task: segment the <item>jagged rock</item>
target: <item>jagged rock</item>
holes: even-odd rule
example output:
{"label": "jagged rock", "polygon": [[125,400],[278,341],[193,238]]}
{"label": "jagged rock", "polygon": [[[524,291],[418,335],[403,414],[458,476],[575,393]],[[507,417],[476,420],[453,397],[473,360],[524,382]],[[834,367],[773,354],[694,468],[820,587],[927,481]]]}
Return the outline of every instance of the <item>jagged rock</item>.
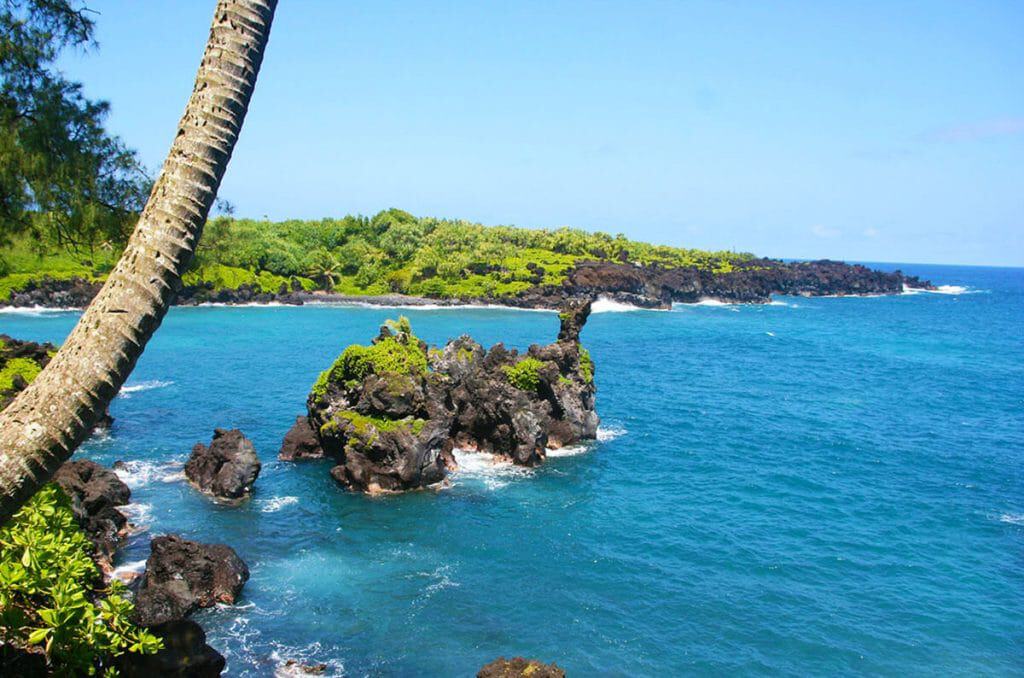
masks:
{"label": "jagged rock", "polygon": [[248,567],[231,547],[221,544],[207,544],[185,540],[173,535],[154,538],[151,543],[151,551],[136,599],[134,620],[141,625],[151,627],[170,621],[180,620],[200,608],[210,607],[217,603],[233,604],[249,577]]}
{"label": "jagged rock", "polygon": [[509,659],[501,657],[486,665],[478,671],[477,678],[565,678],[566,674],[556,663],[545,664],[537,660],[531,660],[520,657]]}
{"label": "jagged rock", "polygon": [[90,460],[73,460],[65,463],[56,472],[53,479],[71,499],[73,513],[95,548],[96,561],[105,573],[113,570],[113,557],[123,541],[127,528],[127,518],[116,507],[128,504],[130,500],[130,489],[113,472]]}
{"label": "jagged rock", "polygon": [[46,678],[51,675],[47,663],[46,657],[42,646],[19,647],[12,644],[0,643],[0,676],[9,676],[21,678]]}
{"label": "jagged rock", "polygon": [[167,676],[178,678],[215,678],[221,675],[225,667],[225,658],[206,643],[206,635],[201,626],[193,621],[185,619],[178,619],[151,626],[148,630],[163,640],[164,648],[153,655],[142,655],[134,653],[126,653],[120,657],[118,667],[120,674],[126,678],[151,678]]}
{"label": "jagged rock", "polygon": [[225,501],[234,502],[245,499],[251,496],[253,485],[262,468],[252,443],[237,429],[215,429],[213,439],[208,447],[199,442],[194,446],[190,458],[185,466],[185,475],[190,482],[201,490]]}
{"label": "jagged rock", "polygon": [[319,459],[325,455],[315,431],[310,424],[307,416],[297,416],[295,423],[284,437],[279,454],[279,460],[291,461],[305,459]]}
{"label": "jagged rock", "polygon": [[289,659],[281,665],[275,671],[275,678],[286,678],[298,676],[317,675],[325,675],[328,669],[327,663],[305,664],[295,659]]}
{"label": "jagged rock", "polygon": [[[326,455],[337,461],[330,474],[346,488],[373,493],[401,491],[438,484],[456,464],[452,451],[455,447],[484,451],[530,467],[542,463],[547,449],[595,438],[599,420],[595,411],[593,364],[578,338],[590,312],[590,302],[575,300],[567,303],[562,313],[559,340],[548,346],[532,346],[524,356],[499,344],[487,351],[466,335],[450,342],[442,349],[430,349],[414,335],[406,319],[384,326],[371,346],[350,346],[318,381],[307,400],[308,425]],[[281,448],[291,450],[292,441]]]}

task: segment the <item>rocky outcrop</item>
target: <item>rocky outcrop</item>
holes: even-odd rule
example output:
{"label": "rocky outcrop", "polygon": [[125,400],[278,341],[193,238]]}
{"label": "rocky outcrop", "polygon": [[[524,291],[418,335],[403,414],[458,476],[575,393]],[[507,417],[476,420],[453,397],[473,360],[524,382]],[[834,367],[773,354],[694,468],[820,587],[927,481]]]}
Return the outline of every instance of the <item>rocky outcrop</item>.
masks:
{"label": "rocky outcrop", "polygon": [[532,287],[506,303],[527,307],[557,308],[572,298],[601,296],[643,308],[669,308],[673,302],[691,303],[707,299],[736,303],[768,303],[773,295],[823,296],[899,294],[905,287],[934,289],[930,282],[897,271],[889,273],[836,261],[789,262],[767,259],[756,259],[732,264],[729,269],[716,272],[706,268],[649,266],[609,261],[580,261],[569,273],[561,286]]}
{"label": "rocky outcrop", "polygon": [[566,674],[564,670],[559,667],[555,663],[545,664],[537,660],[526,659],[522,657],[516,657],[509,659],[500,657],[494,661],[486,665],[478,671],[477,678],[565,678]]}
{"label": "rocky outcrop", "polygon": [[221,675],[226,665],[225,658],[206,642],[206,634],[200,625],[188,619],[178,619],[153,626],[147,630],[163,640],[163,649],[154,654],[144,655],[133,653],[126,653],[119,658],[118,667],[121,676],[125,678],[151,678],[168,676],[175,678],[215,678]]}
{"label": "rocky outcrop", "polygon": [[205,633],[199,625],[186,617],[201,608],[211,607],[217,603],[234,604],[249,576],[248,567],[229,546],[218,544],[206,544],[185,540],[175,536],[162,536],[151,540],[151,553],[136,593],[132,621],[146,628],[163,640],[164,648],[153,655],[125,654],[120,659],[119,668],[124,676],[143,678],[154,676],[176,676],[184,678],[211,678],[220,675],[225,666],[225,658],[206,643]]}
{"label": "rocky outcrop", "polygon": [[487,452],[529,467],[542,463],[548,450],[595,437],[599,421],[595,409],[594,365],[578,339],[590,311],[590,302],[572,301],[560,315],[561,326],[557,342],[546,346],[532,346],[522,355],[499,344],[487,351],[467,335],[450,342],[442,349],[430,349],[414,335],[406,319],[384,325],[371,346],[350,346],[314,385],[307,401],[308,423],[299,419],[282,448],[291,455],[296,438],[309,436],[301,427],[308,426],[324,454],[337,462],[330,472],[337,482],[350,489],[372,493],[401,491],[439,484],[456,464],[452,451],[456,447]]}
{"label": "rocky outcrop", "polygon": [[45,276],[39,279],[29,281],[20,289],[11,291],[9,299],[0,301],[0,305],[6,305],[17,307],[83,308],[89,304],[102,286],[102,282],[90,281],[80,277],[65,279],[56,279]]}
{"label": "rocky outcrop", "polygon": [[114,472],[88,460],[73,460],[67,462],[58,469],[53,479],[71,499],[74,516],[94,546],[96,562],[105,573],[112,572],[114,555],[123,542],[127,532],[128,524],[127,517],[116,508],[129,503],[131,493],[127,485],[120,480]]}
{"label": "rocky outcrop", "polygon": [[185,474],[187,479],[200,490],[220,500],[227,502],[239,502],[251,496],[253,485],[259,474],[261,466],[253,445],[238,429],[215,429],[213,439],[209,446],[198,443],[194,446],[190,457],[185,466]]}
{"label": "rocky outcrop", "polygon": [[292,461],[306,459],[320,459],[325,456],[316,432],[306,416],[297,416],[295,423],[284,437],[279,453],[279,460]]}
{"label": "rocky outcrop", "polygon": [[217,603],[234,604],[249,576],[248,567],[231,547],[221,544],[207,544],[185,540],[173,535],[155,537],[151,543],[151,550],[136,598],[134,621],[143,626],[152,627],[171,621],[183,619],[200,608],[211,607]]}

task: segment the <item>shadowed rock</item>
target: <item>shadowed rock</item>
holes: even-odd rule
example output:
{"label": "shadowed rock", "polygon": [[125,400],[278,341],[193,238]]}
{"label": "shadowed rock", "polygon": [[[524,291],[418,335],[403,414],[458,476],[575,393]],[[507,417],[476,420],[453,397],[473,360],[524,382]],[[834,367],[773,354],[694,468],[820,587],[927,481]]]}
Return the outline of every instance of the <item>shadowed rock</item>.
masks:
{"label": "shadowed rock", "polygon": [[184,618],[198,609],[212,606],[217,603],[233,604],[249,577],[248,567],[229,546],[221,544],[207,544],[184,540],[175,535],[155,537],[151,543],[151,551],[136,599],[134,619],[138,624],[150,627]]}
{"label": "shadowed rock", "polygon": [[284,437],[279,454],[279,460],[292,461],[306,459],[317,459],[325,457],[317,435],[306,416],[297,416],[294,424]]}
{"label": "shadowed rock", "polygon": [[163,640],[164,648],[153,655],[142,655],[134,653],[126,653],[119,658],[120,675],[126,678],[153,678],[167,676],[178,678],[215,678],[221,675],[226,665],[225,658],[206,643],[206,635],[201,626],[192,620],[179,619],[152,626],[148,630]]}
{"label": "shadowed rock", "polygon": [[208,447],[200,443],[196,444],[185,467],[185,474],[189,481],[201,490],[219,499],[231,502],[241,501],[251,496],[253,485],[261,470],[261,466],[253,445],[238,429],[216,429],[211,443]]}
{"label": "shadowed rock", "polygon": [[122,544],[127,528],[127,518],[116,507],[129,504],[131,493],[127,485],[120,480],[114,472],[88,460],[73,460],[67,462],[58,469],[53,478],[71,499],[73,514],[94,546],[96,562],[107,574],[113,570],[112,562],[116,551]]}

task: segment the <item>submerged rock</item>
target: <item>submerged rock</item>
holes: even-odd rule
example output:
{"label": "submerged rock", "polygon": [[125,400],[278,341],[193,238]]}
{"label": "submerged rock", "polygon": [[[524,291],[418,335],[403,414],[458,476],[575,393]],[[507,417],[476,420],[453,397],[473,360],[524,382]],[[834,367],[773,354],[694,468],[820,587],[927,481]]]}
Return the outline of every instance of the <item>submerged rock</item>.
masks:
{"label": "submerged rock", "polygon": [[520,657],[509,659],[501,657],[486,665],[478,671],[477,678],[565,678],[566,674],[564,670],[559,667],[555,663],[545,664],[537,660],[527,659]]}
{"label": "submerged rock", "polygon": [[[557,342],[546,346],[531,346],[524,356],[499,344],[487,351],[467,335],[449,342],[443,349],[430,349],[413,334],[407,319],[387,323],[370,346],[351,345],[316,382],[307,401],[309,429],[324,454],[337,462],[330,472],[346,488],[372,493],[401,491],[439,484],[456,464],[452,451],[456,447],[487,452],[530,467],[542,463],[547,449],[595,438],[599,421],[595,409],[594,366],[586,350],[579,345],[579,335],[591,310],[589,301],[570,301],[560,315],[561,326]],[[313,447],[300,417],[282,446],[282,457],[298,448],[296,441],[301,437],[309,449]]]}
{"label": "submerged rock", "polygon": [[279,454],[279,460],[290,461],[305,459],[317,459],[325,457],[317,434],[306,416],[297,416],[295,423],[284,437]]}
{"label": "submerged rock", "polygon": [[252,443],[237,429],[215,429],[213,439],[208,447],[199,442],[194,446],[190,457],[185,466],[185,475],[190,482],[201,490],[219,499],[231,502],[241,501],[251,496],[253,485],[262,468]]}
{"label": "submerged rock", "polygon": [[65,463],[56,472],[53,479],[71,499],[73,514],[94,546],[97,563],[106,574],[113,570],[113,558],[118,548],[122,545],[128,526],[127,517],[115,507],[129,504],[131,493],[127,485],[119,479],[113,471],[89,460],[73,460]]}
{"label": "submerged rock", "polygon": [[217,603],[234,604],[249,576],[248,567],[231,547],[221,544],[207,544],[185,540],[172,535],[153,538],[151,550],[136,598],[134,620],[141,625],[151,627],[171,621],[181,620],[198,609],[212,606]]}

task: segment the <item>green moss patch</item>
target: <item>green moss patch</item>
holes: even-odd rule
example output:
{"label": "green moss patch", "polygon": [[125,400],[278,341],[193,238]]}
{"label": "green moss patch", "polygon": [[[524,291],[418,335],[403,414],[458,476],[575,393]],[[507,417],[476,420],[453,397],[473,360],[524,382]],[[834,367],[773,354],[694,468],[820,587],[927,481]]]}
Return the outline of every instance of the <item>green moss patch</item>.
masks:
{"label": "green moss patch", "polygon": [[513,365],[503,367],[502,369],[511,384],[517,388],[526,391],[537,391],[540,383],[540,369],[544,366],[544,362],[532,357],[527,357],[522,359]]}

